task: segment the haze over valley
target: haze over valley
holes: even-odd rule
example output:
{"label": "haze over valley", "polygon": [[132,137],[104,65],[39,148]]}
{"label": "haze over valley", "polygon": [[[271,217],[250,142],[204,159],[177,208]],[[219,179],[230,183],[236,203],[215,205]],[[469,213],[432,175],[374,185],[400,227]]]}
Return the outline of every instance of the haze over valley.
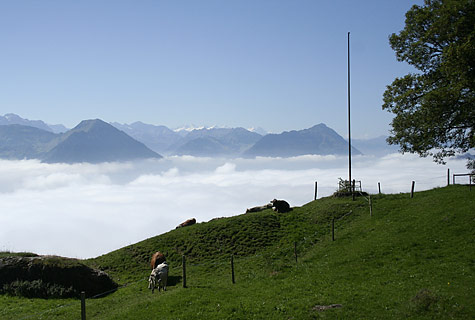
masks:
{"label": "haze over valley", "polygon": [[[322,123],[308,129],[263,135],[241,128],[202,128],[179,133],[165,127],[138,123],[130,125],[109,124],[99,119],[83,121],[74,128],[57,132],[40,120],[31,121],[12,114],[0,117],[0,189],[1,216],[0,250],[31,251],[42,254],[53,254],[84,258],[96,256],[172,229],[184,220],[194,217],[200,223],[217,217],[230,216],[244,213],[247,208],[265,204],[274,198],[287,200],[292,206],[300,206],[314,199],[314,182],[318,180],[318,197],[331,195],[337,188],[339,178],[347,178],[347,142],[333,130]],[[381,182],[384,193],[408,192],[412,179],[416,181],[416,191],[445,185],[447,167],[454,172],[465,172],[465,160],[450,160],[446,166],[437,165],[428,159],[394,153],[397,149],[386,145],[384,139],[354,141],[366,152],[353,149],[353,177],[360,180],[365,191],[376,192],[377,183]],[[167,151],[165,158],[156,151]]]}
{"label": "haze over valley", "polygon": [[[0,201],[1,205],[0,226],[0,251],[23,251],[83,258],[96,256],[168,231],[187,219],[194,217],[199,223],[218,217],[243,214],[247,208],[268,203],[272,198],[285,199],[293,206],[300,206],[314,199],[314,182],[318,181],[318,197],[328,196],[337,190],[338,177],[347,177],[347,158],[343,156],[320,156],[314,155],[285,158],[228,159],[181,156],[117,163],[87,164],[54,164],[42,163],[37,160],[0,160]],[[377,183],[381,182],[383,193],[409,192],[412,180],[416,181],[416,191],[445,185],[447,167],[453,172],[466,172],[465,160],[452,160],[445,166],[434,164],[431,159],[425,159],[412,155],[393,154],[380,158],[369,156],[355,156],[354,161],[353,176],[361,181],[364,191],[377,193]]]}

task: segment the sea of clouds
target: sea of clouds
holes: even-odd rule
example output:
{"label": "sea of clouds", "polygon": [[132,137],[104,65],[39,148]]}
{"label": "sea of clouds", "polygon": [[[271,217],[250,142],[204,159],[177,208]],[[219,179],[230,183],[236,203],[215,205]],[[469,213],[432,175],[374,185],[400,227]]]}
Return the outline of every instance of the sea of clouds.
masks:
{"label": "sea of clouds", "polygon": [[[120,163],[84,164],[47,164],[34,160],[10,161],[0,159],[0,251],[23,251],[80,258],[94,257],[173,229],[184,220],[195,217],[200,223],[218,217],[226,217],[244,213],[247,208],[267,203],[274,198],[287,200],[293,206],[300,206],[313,200],[314,196],[315,181],[318,181],[318,198],[330,195],[338,188],[338,177],[344,178],[348,176],[348,157],[326,156],[305,156],[290,158],[222,159],[183,156],[154,160]],[[392,154],[381,158],[366,156],[353,157],[352,176],[357,180],[361,180],[364,192],[377,193],[379,181],[383,193],[410,192],[411,181],[416,181],[416,192],[447,185],[447,167],[454,173],[466,173],[465,160],[451,160],[445,165],[434,164],[430,158],[426,159],[411,155]]]}

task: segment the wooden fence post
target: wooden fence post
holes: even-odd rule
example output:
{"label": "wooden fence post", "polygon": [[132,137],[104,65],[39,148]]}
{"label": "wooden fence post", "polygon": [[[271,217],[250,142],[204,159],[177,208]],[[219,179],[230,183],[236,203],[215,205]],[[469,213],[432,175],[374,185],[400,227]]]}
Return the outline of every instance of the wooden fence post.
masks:
{"label": "wooden fence post", "polygon": [[372,202],[371,195],[369,195],[369,203],[370,217],[372,217]]}
{"label": "wooden fence post", "polygon": [[415,185],[415,181],[412,181],[411,194],[411,196],[409,197],[413,198]]}
{"label": "wooden fence post", "polygon": [[86,310],[85,297],[85,293],[83,290],[81,293],[81,320],[86,320]]}
{"label": "wooden fence post", "polygon": [[450,170],[448,167],[447,172],[447,184],[449,187],[450,183]]}
{"label": "wooden fence post", "polygon": [[296,265],[298,261],[297,252],[297,242],[294,242],[294,253],[295,259]]}
{"label": "wooden fence post", "polygon": [[381,194],[381,185],[379,181],[378,183],[378,190],[380,196]]}
{"label": "wooden fence post", "polygon": [[332,241],[335,241],[334,232],[335,219],[333,217],[332,219]]}
{"label": "wooden fence post", "polygon": [[316,180],[315,182],[315,187],[314,200],[318,199],[317,198],[317,188],[318,184]]}
{"label": "wooden fence post", "polygon": [[234,260],[233,256],[235,255],[231,254],[231,267],[232,279],[232,283],[235,284],[235,280],[234,265]]}
{"label": "wooden fence post", "polygon": [[352,184],[352,199],[354,202],[355,198],[355,179],[353,179]]}
{"label": "wooden fence post", "polygon": [[182,265],[183,271],[182,275],[183,279],[183,288],[184,288],[188,287],[186,285],[186,259],[185,255],[182,255]]}

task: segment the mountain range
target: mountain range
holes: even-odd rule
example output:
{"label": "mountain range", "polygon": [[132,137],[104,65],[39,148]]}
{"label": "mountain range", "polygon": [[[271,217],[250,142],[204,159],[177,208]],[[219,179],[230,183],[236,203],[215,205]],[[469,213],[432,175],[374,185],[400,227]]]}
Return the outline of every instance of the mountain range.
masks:
{"label": "mountain range", "polygon": [[55,125],[47,124],[40,120],[31,120],[25,119],[13,113],[10,113],[0,117],[0,125],[10,125],[15,124],[33,127],[47,131],[55,133],[62,133],[68,131],[68,130],[64,125],[60,124],[53,124]]}
{"label": "mountain range", "polygon": [[[112,161],[124,161],[148,158],[160,158],[164,155],[188,155],[204,157],[289,157],[309,154],[324,155],[346,155],[348,151],[348,142],[332,129],[322,123],[307,129],[290,131],[277,134],[261,134],[242,128],[203,128],[178,132],[163,126],[158,126],[137,122],[131,124],[107,123],[99,119],[83,121],[70,131],[61,125],[51,126],[40,120],[33,121],[25,119],[13,114],[8,114],[0,118],[0,158],[11,159],[39,159],[44,162],[52,163],[61,162],[67,163],[84,162],[94,163]],[[378,150],[386,152],[383,148],[387,146],[383,137],[371,141],[367,140],[355,141],[352,154],[357,155],[362,153],[356,148],[361,144],[363,152],[370,151],[372,155]]]}
{"label": "mountain range", "polygon": [[[322,123],[305,130],[284,132],[280,134],[269,134],[265,136],[244,153],[244,156],[249,156],[253,157],[257,156],[278,157],[290,157],[308,154],[327,155],[333,154],[340,155],[347,154],[348,150],[348,143],[344,138],[339,135],[332,129]],[[362,153],[360,151],[353,147],[352,154],[357,155]]]}
{"label": "mountain range", "polygon": [[392,153],[399,153],[399,145],[390,145],[386,143],[387,136],[380,136],[375,138],[369,139],[352,139],[352,145],[354,146],[364,154],[369,155],[377,156],[381,156]]}
{"label": "mountain range", "polygon": [[118,161],[126,161],[147,158],[161,158],[162,156],[151,150],[142,143],[137,141],[111,125],[99,119],[83,121],[74,128],[63,133],[55,133],[35,127],[20,124],[0,125],[0,158],[9,159],[38,159],[47,163],[74,163],[83,162],[94,163]]}
{"label": "mountain range", "polygon": [[47,153],[43,155],[42,160],[49,163],[56,163],[60,162],[65,163],[85,162],[96,163],[103,162],[124,161],[148,158],[161,158],[162,156],[151,150],[142,143],[132,138],[124,132],[101,120],[100,119],[82,121],[79,125],[63,134],[59,136],[54,145]]}

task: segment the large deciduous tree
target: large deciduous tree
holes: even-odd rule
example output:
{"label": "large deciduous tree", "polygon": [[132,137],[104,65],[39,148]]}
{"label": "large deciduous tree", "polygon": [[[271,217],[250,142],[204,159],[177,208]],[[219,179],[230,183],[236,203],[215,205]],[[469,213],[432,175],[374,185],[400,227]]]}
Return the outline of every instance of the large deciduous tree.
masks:
{"label": "large deciduous tree", "polygon": [[[395,114],[392,123],[391,135],[388,139],[389,144],[398,144],[402,152],[416,153],[423,157],[433,156],[435,162],[442,163],[448,157],[466,152],[475,147],[474,131],[475,127],[475,0],[426,0],[423,6],[414,5],[406,14],[405,27],[399,34],[392,34],[389,38],[390,45],[396,53],[398,61],[404,61],[415,67],[416,71],[401,78],[396,78],[384,93],[383,109]],[[467,165],[474,166],[473,161]]]}

